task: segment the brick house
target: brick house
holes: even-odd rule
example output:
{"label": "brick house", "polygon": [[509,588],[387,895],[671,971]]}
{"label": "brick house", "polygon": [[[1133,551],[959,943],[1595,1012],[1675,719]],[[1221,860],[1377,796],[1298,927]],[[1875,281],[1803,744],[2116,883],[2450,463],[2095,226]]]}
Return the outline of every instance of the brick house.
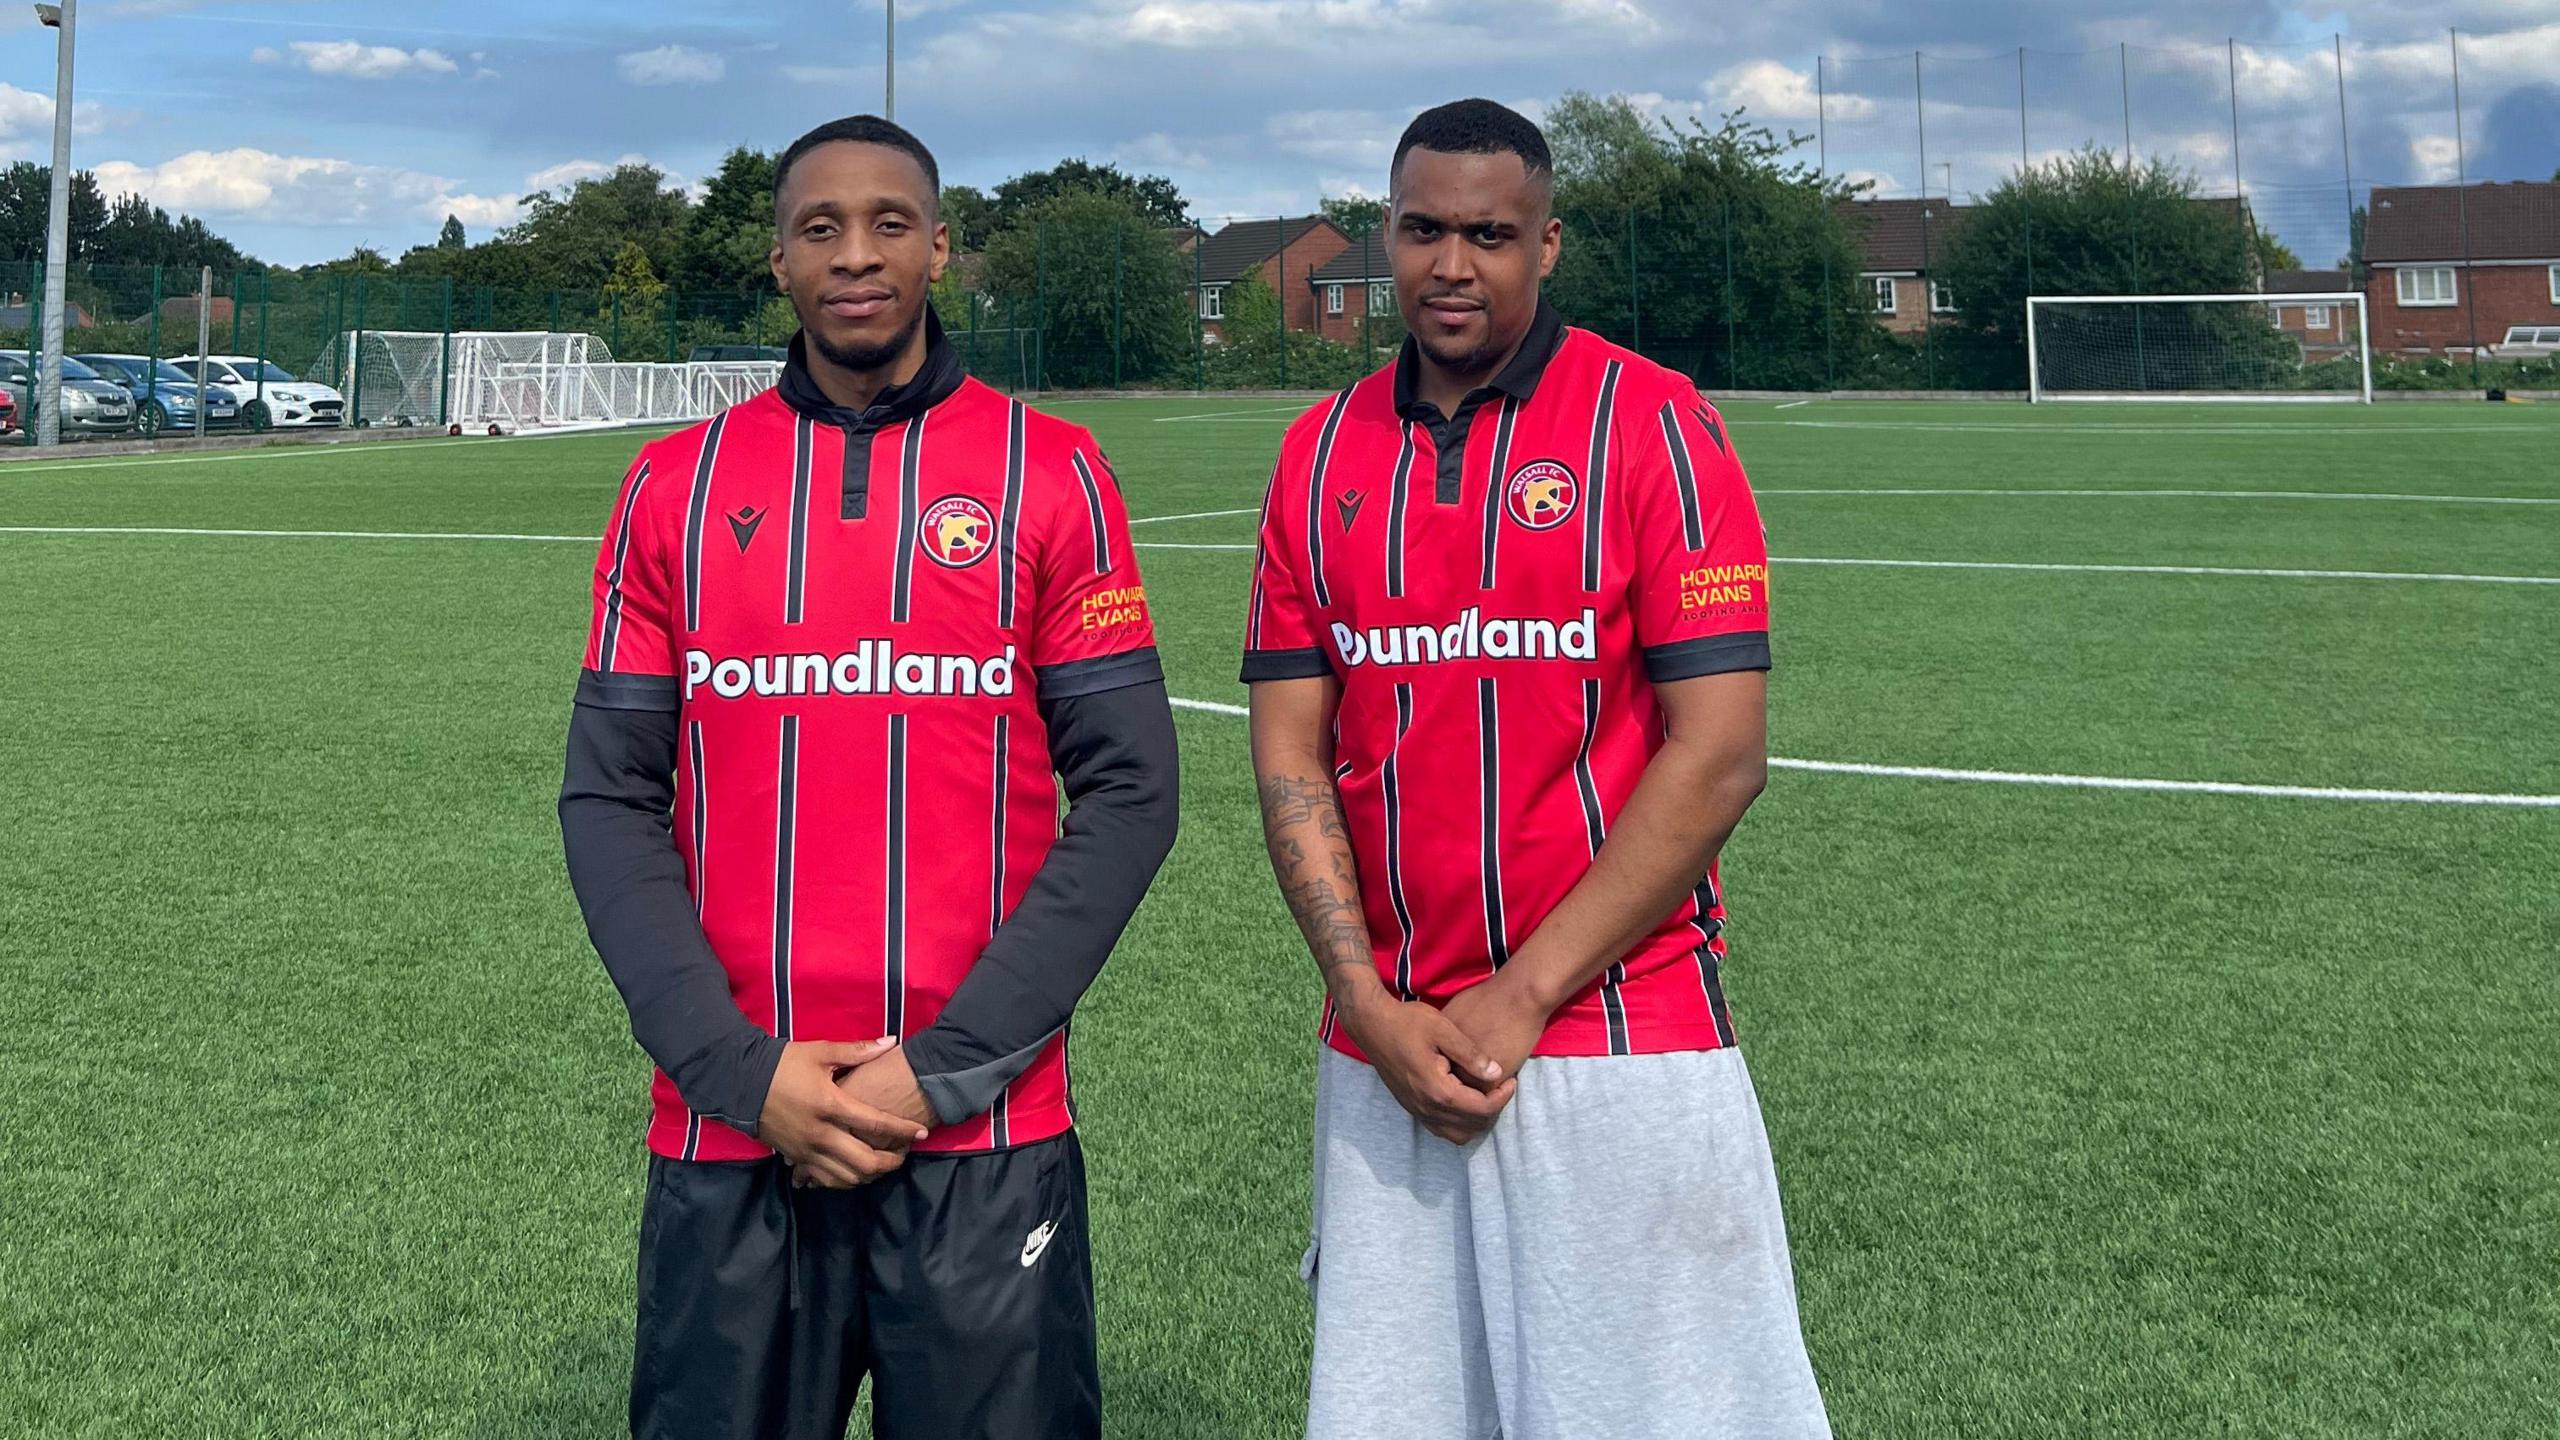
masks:
{"label": "brick house", "polygon": [[2312,302],[2286,302],[2278,296],[2351,293],[2357,289],[2349,272],[2342,270],[2292,270],[2271,272],[2263,278],[2263,292],[2270,297],[2270,315],[2277,328],[2301,342],[2306,359],[2319,360],[2353,352],[2355,338],[2350,320],[2350,306]]}
{"label": "brick house", "polygon": [[2367,291],[2375,349],[2410,353],[2467,353],[2495,348],[2515,330],[2560,326],[2560,181],[2527,181],[2451,187],[2373,187],[2368,215],[2364,258],[2370,269]]}
{"label": "brick house", "polygon": [[1201,238],[1192,253],[1196,269],[1197,299],[1205,337],[1212,344],[1223,338],[1223,290],[1248,273],[1258,273],[1280,301],[1286,328],[1307,331],[1317,327],[1317,295],[1303,283],[1305,277],[1336,257],[1350,242],[1343,233],[1321,214],[1278,219],[1237,221]]}
{"label": "brick house", "polygon": [[1930,264],[1961,228],[1969,208],[1943,196],[1918,199],[1866,199],[1844,202],[1837,208],[1859,241],[1862,255],[1861,282],[1869,289],[1880,325],[1898,335],[1915,333],[1929,326],[1931,315],[1951,315],[1956,307],[1951,291],[1929,278]]}
{"label": "brick house", "polygon": [[[1340,253],[1309,274],[1307,282],[1321,333],[1325,338],[1352,345],[1362,344],[1365,335],[1376,339],[1390,334],[1400,342],[1402,330],[1383,233],[1375,233],[1346,245]],[[1377,324],[1363,324],[1369,316],[1377,316]]]}

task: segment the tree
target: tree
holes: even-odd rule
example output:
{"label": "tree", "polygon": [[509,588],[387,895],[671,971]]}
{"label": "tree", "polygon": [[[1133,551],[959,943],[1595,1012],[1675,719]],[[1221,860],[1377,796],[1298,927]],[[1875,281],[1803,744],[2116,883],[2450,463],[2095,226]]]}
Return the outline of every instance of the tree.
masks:
{"label": "tree", "polygon": [[1118,198],[1147,218],[1151,225],[1173,227],[1188,223],[1189,205],[1171,179],[1154,175],[1132,177],[1111,163],[1095,165],[1080,158],[1070,158],[1049,169],[1023,173],[999,184],[991,201],[994,231],[1021,224],[1025,216],[1048,200],[1069,193],[1096,194]]}
{"label": "tree", "polygon": [[1628,342],[1703,382],[1726,387],[1821,388],[1878,344],[1869,298],[1860,284],[1860,250],[1838,207],[1856,192],[1850,184],[1793,159],[1800,136],[1781,137],[1733,112],[1714,127],[1650,123],[1625,97],[1596,98],[1577,91],[1549,111],[1545,127],[1557,164],[1555,211],[1565,224],[1564,250],[1547,292],[1567,320]]}
{"label": "tree", "polygon": [[2366,206],[2358,205],[2351,208],[2348,252],[2341,262],[2349,271],[2354,287],[2361,289],[2368,283],[2370,270],[2364,257],[2368,214]]}
{"label": "tree", "polygon": [[[2229,204],[2198,201],[2194,176],[2162,158],[2129,166],[2113,152],[2093,147],[2014,172],[1975,207],[1933,268],[1957,297],[1957,324],[1975,340],[1983,368],[1969,382],[1987,388],[2015,388],[2025,382],[2025,302],[2030,294],[2219,294],[2251,291],[2250,249],[2233,230],[2240,220]],[[2200,307],[2198,311],[2242,322],[2247,329],[2189,337],[2196,355],[2274,335],[2261,315],[2252,320],[2230,307]]]}
{"label": "tree", "polygon": [[993,203],[983,192],[972,186],[954,185],[943,187],[940,198],[940,215],[949,232],[952,249],[956,252],[974,252],[983,250],[996,228],[996,213]]}
{"label": "tree", "polygon": [[690,205],[682,192],[666,186],[664,173],[644,163],[622,164],[607,176],[579,181],[563,196],[541,191],[524,199],[525,217],[499,237],[527,247],[531,267],[540,285],[569,289],[598,290],[610,274],[616,254],[625,242],[638,243],[657,275],[674,272]]}
{"label": "tree", "polygon": [[1153,214],[1124,195],[1069,190],[1033,206],[993,237],[986,252],[985,284],[1010,314],[1042,327],[1043,386],[1078,388],[1144,381],[1188,380],[1192,347],[1189,268]]}
{"label": "tree", "polygon": [[674,285],[683,290],[728,292],[745,298],[771,287],[768,259],[774,234],[775,156],[742,145],[729,151],[705,186],[703,196],[686,217],[674,266],[668,273]]}
{"label": "tree", "polygon": [[458,216],[449,213],[440,230],[435,248],[446,251],[460,251],[466,249],[468,244],[466,232]]}
{"label": "tree", "polygon": [[625,240],[615,254],[611,273],[603,287],[604,297],[597,316],[597,330],[605,336],[616,358],[655,358],[665,338],[662,328],[662,302],[668,287],[659,279],[637,240]]}
{"label": "tree", "polygon": [[2253,227],[2251,233],[2254,257],[2260,277],[2282,271],[2302,270],[2303,265],[2298,255],[2272,232],[2263,228]]}
{"label": "tree", "polygon": [[[45,256],[47,218],[50,210],[51,167],[19,160],[0,170],[0,255],[40,263]],[[75,262],[95,260],[109,207],[92,172],[75,171],[69,183],[68,258]]]}
{"label": "tree", "polygon": [[1383,227],[1385,218],[1385,201],[1358,196],[1324,198],[1320,203],[1320,213],[1346,235],[1356,240],[1376,232]]}

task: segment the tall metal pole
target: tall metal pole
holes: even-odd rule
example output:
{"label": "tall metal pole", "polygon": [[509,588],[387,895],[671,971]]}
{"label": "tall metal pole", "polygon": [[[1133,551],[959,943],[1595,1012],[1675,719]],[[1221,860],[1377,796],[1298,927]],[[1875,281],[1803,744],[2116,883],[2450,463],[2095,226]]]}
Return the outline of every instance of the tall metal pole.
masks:
{"label": "tall metal pole", "polygon": [[[2236,70],[2236,38],[2226,37],[2226,55],[2230,100],[2235,200],[2243,246],[2243,277],[2248,280],[2254,267],[2250,240],[2254,226],[2247,204],[2242,176]],[[2256,277],[2259,287],[2263,290],[2263,276]]]}
{"label": "tall metal pole", "polygon": [[2479,360],[2476,290],[2470,264],[2472,254],[2467,216],[2467,164],[2465,156],[2459,66],[2458,29],[2449,27],[2457,162],[2457,206],[2461,237],[2463,265],[2460,274],[2468,320],[2471,369],[2476,382]]}
{"label": "tall metal pole", "polygon": [[2352,170],[2348,112],[2343,70],[2343,37],[2333,31],[2333,55],[2335,60],[2341,131],[2342,178],[2344,182],[2350,252],[2350,276],[2361,288],[2365,277],[2355,273],[2354,254],[2354,214],[2356,209]]}
{"label": "tall metal pole", "polygon": [[206,374],[206,358],[210,350],[211,268],[207,265],[201,267],[197,309],[198,317],[195,373],[194,430],[196,439],[202,440],[206,434],[208,413]]}
{"label": "tall metal pole", "polygon": [[1818,157],[1817,174],[1827,173],[1827,94],[1824,70],[1825,58],[1818,53],[1816,71],[1817,93],[1817,125]]}
{"label": "tall metal pole", "polygon": [[54,98],[54,127],[43,288],[40,368],[36,391],[35,444],[53,446],[60,441],[61,388],[70,186],[70,145],[76,0],[61,0],[58,16],[57,79]]}
{"label": "tall metal pole", "polygon": [[2033,262],[2033,227],[2032,223],[2035,191],[2030,174],[2032,167],[2029,148],[2026,50],[2022,45],[2017,52],[2020,106],[2021,169],[2022,187],[2027,203],[2024,207],[2026,293],[2031,296],[2035,293]]}
{"label": "tall metal pole", "polygon": [[886,0],[885,82],[884,87],[884,118],[895,120],[895,0]]}

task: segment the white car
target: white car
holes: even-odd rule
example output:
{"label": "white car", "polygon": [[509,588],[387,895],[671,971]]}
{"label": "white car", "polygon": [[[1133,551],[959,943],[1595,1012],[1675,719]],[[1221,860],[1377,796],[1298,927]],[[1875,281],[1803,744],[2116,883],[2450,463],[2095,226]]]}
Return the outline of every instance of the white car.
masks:
{"label": "white car", "polygon": [[[242,423],[248,428],[315,426],[337,426],[344,422],[345,400],[335,388],[316,382],[299,380],[281,367],[253,356],[215,355],[202,358],[206,383],[229,390],[241,406]],[[197,372],[197,356],[184,356],[171,361],[191,377]]]}

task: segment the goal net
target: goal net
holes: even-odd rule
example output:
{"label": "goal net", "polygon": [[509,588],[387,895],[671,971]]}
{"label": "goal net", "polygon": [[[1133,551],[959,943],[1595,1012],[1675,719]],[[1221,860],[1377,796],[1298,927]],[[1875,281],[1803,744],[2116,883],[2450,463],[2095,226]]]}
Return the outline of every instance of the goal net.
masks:
{"label": "goal net", "polygon": [[400,426],[454,422],[474,431],[494,422],[508,431],[695,420],[750,398],[778,381],[780,364],[768,361],[661,363],[616,362],[603,338],[581,332],[412,332],[367,330],[342,334],[314,373],[341,390],[357,423]]}
{"label": "goal net", "polygon": [[2210,401],[2370,401],[2370,359],[2364,295],[2353,292],[2179,296],[2030,297],[2026,306],[2031,399],[2048,400]]}

